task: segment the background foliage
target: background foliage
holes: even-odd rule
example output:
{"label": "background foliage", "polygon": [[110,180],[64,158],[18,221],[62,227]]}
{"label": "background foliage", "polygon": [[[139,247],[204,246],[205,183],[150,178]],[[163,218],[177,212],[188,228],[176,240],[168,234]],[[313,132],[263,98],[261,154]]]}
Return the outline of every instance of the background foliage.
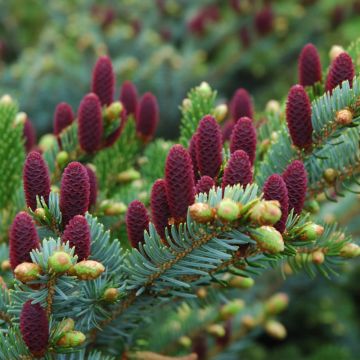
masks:
{"label": "background foliage", "polygon": [[[328,53],[332,44],[340,44],[347,47],[357,34],[360,20],[358,1],[304,1],[271,1],[274,15],[273,31],[262,37],[258,36],[253,28],[254,16],[265,5],[263,1],[239,1],[247,4],[241,12],[236,12],[227,1],[184,1],[166,0],[153,2],[132,0],[116,1],[96,1],[84,0],[64,2],[49,0],[45,6],[38,1],[0,0],[0,56],[1,66],[0,94],[9,93],[19,100],[19,108],[29,114],[40,135],[52,128],[52,115],[58,101],[68,101],[76,110],[83,95],[89,90],[91,68],[99,55],[109,53],[113,61],[118,82],[132,78],[141,93],[152,90],[159,100],[161,117],[159,135],[172,140],[176,135],[181,116],[179,105],[189,89],[206,79],[218,92],[217,101],[230,98],[234,90],[240,86],[247,88],[254,97],[258,118],[262,115],[267,100],[274,98],[282,101],[289,86],[297,82],[296,60],[302,46],[310,41],[317,45],[325,68],[330,63]],[[309,280],[306,275],[288,273],[287,281],[277,272],[269,270],[257,284],[257,295],[264,298],[275,291],[284,291],[290,294],[291,306],[279,318],[286,326],[289,335],[285,341],[277,341],[263,334],[250,343],[244,345],[242,357],[251,360],[274,359],[355,359],[360,350],[360,315],[359,310],[360,290],[359,281],[360,269],[358,261],[341,266],[341,278],[331,281],[321,277]],[[127,204],[136,197],[148,202],[148,191],[153,181],[163,175],[163,162],[172,141],[159,139],[142,151],[134,137],[134,130],[129,123],[116,147],[97,154],[93,161],[101,175],[99,179],[106,191],[100,194],[99,202],[108,198]],[[2,169],[2,183],[11,182],[15,186],[5,193],[0,190],[0,208],[4,209],[10,197],[16,205],[10,214],[1,211],[0,238],[5,237],[9,220],[17,210],[23,207],[23,200],[16,190],[20,185],[20,176],[9,177],[20,173],[24,155],[21,149],[14,149],[14,144],[20,144],[20,133],[12,133],[15,138],[8,138],[5,127],[0,133],[0,140],[17,154],[12,163],[13,169]],[[328,202],[324,196],[318,199],[323,206],[319,217],[330,223],[337,219],[356,239],[360,238],[359,195],[350,193],[336,203]],[[143,181],[126,184],[118,192],[107,183],[110,176],[134,166],[132,155],[142,153],[146,161],[140,167]],[[189,28],[189,23],[200,9],[210,5],[217,5],[219,18],[208,24],[203,34],[197,34]],[[106,216],[98,209],[98,218],[123,243],[125,227],[110,216]],[[249,28],[251,41],[247,48],[242,42],[240,32],[244,25]],[[128,157],[113,157],[125,144],[130,144]],[[153,351],[161,351],[164,344],[152,340]],[[193,316],[185,326],[196,329],[197,317]],[[140,350],[144,345],[144,333],[136,340]],[[149,325],[145,332],[150,337],[154,329]],[[185,314],[179,310],[173,321]],[[211,320],[212,312],[203,314]],[[227,359],[226,352],[217,359]],[[158,168],[151,167],[155,158]],[[121,326],[116,331],[127,332]],[[200,313],[194,305],[194,314]],[[118,267],[116,262],[108,265]],[[95,353],[91,359],[98,359]]]}

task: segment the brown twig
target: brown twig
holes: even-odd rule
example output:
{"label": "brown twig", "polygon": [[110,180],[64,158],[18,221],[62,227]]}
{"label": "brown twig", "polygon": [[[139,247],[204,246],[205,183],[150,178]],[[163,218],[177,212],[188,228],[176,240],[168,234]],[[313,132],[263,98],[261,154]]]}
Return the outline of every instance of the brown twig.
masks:
{"label": "brown twig", "polygon": [[48,318],[49,318],[52,312],[53,297],[55,292],[56,275],[50,275],[50,278],[47,284],[48,292],[47,298],[46,300],[47,304],[46,313]]}
{"label": "brown twig", "polygon": [[0,319],[4,321],[10,325],[12,325],[12,321],[10,316],[4,312],[2,311],[0,311]]}

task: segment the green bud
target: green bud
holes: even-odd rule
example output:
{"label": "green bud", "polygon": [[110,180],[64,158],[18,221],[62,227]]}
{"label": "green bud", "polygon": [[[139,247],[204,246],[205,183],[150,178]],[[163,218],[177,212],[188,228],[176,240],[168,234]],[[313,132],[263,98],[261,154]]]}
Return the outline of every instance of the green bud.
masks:
{"label": "green bud", "polygon": [[313,263],[319,265],[325,262],[325,257],[324,253],[320,250],[317,250],[311,253],[311,259]]}
{"label": "green bud", "polygon": [[86,337],[82,332],[78,331],[69,331],[62,336],[56,344],[60,347],[74,347],[79,346],[85,342],[86,338]]}
{"label": "green bud", "polygon": [[315,200],[311,200],[305,204],[305,207],[310,213],[315,214],[319,212],[320,211],[320,207],[318,202]]}
{"label": "green bud", "polygon": [[214,211],[208,204],[204,203],[195,203],[189,207],[190,215],[196,222],[201,223],[206,223],[214,219]]}
{"label": "green bud", "polygon": [[69,154],[65,151],[61,151],[57,154],[56,161],[57,163],[62,170],[68,163],[69,161]]}
{"label": "green bud", "polygon": [[74,329],[75,323],[73,319],[71,318],[65,318],[67,319],[63,319],[59,325],[59,332],[63,335],[68,332],[72,331]]}
{"label": "green bud", "polygon": [[1,270],[5,272],[6,271],[12,270],[11,269],[11,265],[9,260],[7,259],[6,259],[2,261],[1,264]]}
{"label": "green bud", "polygon": [[340,251],[340,256],[346,258],[354,258],[360,256],[360,248],[357,244],[353,243],[347,243],[349,244],[345,244]]}
{"label": "green bud", "polygon": [[311,259],[310,260],[310,255],[307,253],[301,252],[303,253],[297,253],[295,257],[295,261],[300,265],[302,265],[308,263]]}
{"label": "green bud", "polygon": [[117,181],[123,183],[129,182],[140,179],[141,175],[139,172],[134,169],[131,168],[118,174],[117,177]]}
{"label": "green bud", "polygon": [[255,318],[251,315],[247,314],[248,315],[244,315],[241,320],[241,324],[247,329],[250,330],[252,329],[258,324]]}
{"label": "green bud", "polygon": [[106,108],[105,113],[106,118],[107,118],[110,120],[114,120],[118,119],[123,110],[123,104],[119,101],[115,101],[117,102],[113,102],[111,105]]}
{"label": "green bud", "polygon": [[42,136],[39,142],[39,148],[44,152],[45,152],[53,147],[57,142],[56,136],[52,134],[47,134],[43,136]]}
{"label": "green bud", "polygon": [[301,240],[306,241],[314,241],[320,237],[323,233],[324,232],[324,228],[321,226],[314,223],[308,223],[301,229],[299,233],[300,237]]}
{"label": "green bud", "polygon": [[276,254],[280,252],[284,251],[284,241],[280,232],[279,232],[274,228],[270,226],[262,226],[256,229],[251,235],[254,240],[256,241],[258,246],[265,252],[272,254]]}
{"label": "green bud", "polygon": [[214,116],[217,122],[220,123],[224,120],[228,112],[228,108],[226,104],[221,104],[217,106],[214,111]]}
{"label": "green bud", "polygon": [[46,219],[46,213],[44,208],[37,208],[34,213],[35,213],[36,218],[42,221]]}
{"label": "green bud", "polygon": [[335,181],[338,175],[338,173],[335,169],[331,168],[329,168],[324,171],[323,176],[325,180],[328,184],[333,184]]}
{"label": "green bud", "polygon": [[25,283],[36,280],[41,273],[41,267],[37,264],[29,262],[23,262],[16,267],[14,271],[15,278],[24,283]]}
{"label": "green bud", "polygon": [[186,348],[187,348],[191,347],[192,343],[192,341],[190,337],[186,336],[181,336],[178,341],[180,345]]}
{"label": "green bud", "polygon": [[225,335],[225,329],[222,325],[218,324],[212,324],[208,326],[206,330],[207,330],[208,333],[216,337],[224,337]]}
{"label": "green bud", "polygon": [[288,307],[289,301],[288,295],[284,293],[277,293],[270,297],[265,303],[265,310],[267,314],[272,315],[276,315],[282,312]]}
{"label": "green bud", "polygon": [[120,215],[125,213],[127,209],[127,207],[124,203],[120,202],[115,202],[117,203],[111,203],[106,207],[103,210],[105,215],[109,216],[113,216]]}
{"label": "green bud", "polygon": [[267,112],[273,113],[277,113],[280,112],[280,103],[278,101],[274,100],[269,100],[266,105],[265,110]]}
{"label": "green bud", "polygon": [[187,111],[191,109],[192,105],[192,103],[190,99],[186,98],[185,98],[182,103],[182,107],[184,111]]}
{"label": "green bud", "polygon": [[264,327],[267,334],[272,337],[278,340],[283,340],[285,337],[286,339],[287,333],[286,328],[279,322],[275,320],[270,320],[266,322]]}
{"label": "green bud", "polygon": [[236,299],[229,302],[223,306],[220,310],[220,316],[222,320],[226,320],[234,316],[244,309],[245,305],[244,301],[240,299]]}
{"label": "green bud", "polygon": [[24,112],[19,112],[16,116],[14,121],[14,125],[17,126],[21,124],[24,125],[26,121],[27,117],[27,114]]}
{"label": "green bud", "polygon": [[278,201],[274,200],[267,201],[263,200],[255,205],[251,210],[250,215],[251,220],[259,225],[272,225],[276,223],[281,219],[281,213],[280,204]]}
{"label": "green bud", "polygon": [[335,121],[340,125],[347,125],[351,124],[353,119],[353,114],[352,112],[348,107],[337,112],[336,115]]}
{"label": "green bud", "polygon": [[223,199],[219,204],[217,210],[217,215],[221,220],[228,221],[234,221],[238,219],[240,215],[241,206],[242,205],[230,199]]}
{"label": "green bud", "polygon": [[260,154],[265,154],[269,148],[271,144],[271,141],[268,139],[263,140],[260,144],[259,149]]}
{"label": "green bud", "polygon": [[202,82],[197,88],[197,89],[201,95],[205,97],[209,97],[211,95],[212,91],[210,85],[206,82]]}
{"label": "green bud", "polygon": [[51,192],[53,192],[59,194],[60,192],[60,188],[59,187],[55,185],[51,185]]}
{"label": "green bud", "polygon": [[49,267],[56,273],[63,273],[67,271],[71,268],[72,264],[72,260],[71,256],[67,253],[63,251],[56,251],[49,257],[48,262]]}
{"label": "green bud", "polygon": [[0,99],[0,104],[5,105],[9,105],[13,103],[13,100],[11,96],[7,94],[3,95]]}
{"label": "green bud", "polygon": [[245,289],[251,288],[255,283],[255,281],[251,278],[250,277],[234,276],[228,282],[230,286],[234,288]]}
{"label": "green bud", "polygon": [[119,295],[119,293],[118,289],[114,288],[109,288],[107,289],[106,289],[103,296],[105,301],[109,302],[113,302],[116,301]]}
{"label": "green bud", "polygon": [[74,274],[81,280],[92,280],[97,278],[104,272],[105,268],[102,264],[96,261],[90,260],[84,260],[74,265],[73,270]]}

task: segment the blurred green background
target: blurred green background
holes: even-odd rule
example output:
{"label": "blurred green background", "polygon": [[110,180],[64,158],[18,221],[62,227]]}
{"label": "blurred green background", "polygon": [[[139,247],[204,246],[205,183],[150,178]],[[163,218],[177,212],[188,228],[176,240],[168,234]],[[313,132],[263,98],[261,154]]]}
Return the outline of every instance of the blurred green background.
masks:
{"label": "blurred green background", "polygon": [[[99,54],[109,54],[113,61],[117,79],[117,91],[123,80],[131,79],[141,92],[151,91],[157,96],[160,106],[161,120],[157,135],[172,139],[177,135],[180,116],[179,105],[189,89],[205,80],[218,91],[220,100],[227,101],[237,87],[245,87],[253,95],[256,109],[259,113],[270,99],[283,99],[291,85],[297,82],[297,58],[302,47],[310,41],[319,48],[324,70],[328,66],[330,46],[337,44],[346,47],[360,35],[360,1],[312,0],[255,1],[247,0],[156,0],[152,1],[136,0],[109,1],[75,0],[62,1],[56,0],[0,0],[0,93],[9,93],[20,101],[20,108],[27,113],[37,128],[38,136],[52,129],[52,118],[55,107],[60,101],[67,101],[76,110],[81,99],[90,90],[91,70]],[[336,282],[320,278],[310,281],[303,275],[295,275],[279,288],[290,292],[291,306],[282,319],[288,330],[288,340],[280,342],[264,337],[245,350],[243,360],[286,359],[339,360],[356,359],[360,351],[360,287],[359,283],[360,267],[354,262],[342,269],[343,274]],[[359,195],[350,195],[337,204],[325,206],[322,213],[330,222],[335,218],[347,226],[356,237],[360,236]]]}
{"label": "blurred green background", "polygon": [[110,55],[114,63],[118,84],[127,79],[133,80],[141,92],[150,90],[158,97],[161,113],[160,136],[176,137],[180,114],[178,107],[189,88],[204,80],[219,91],[221,97],[228,99],[237,87],[245,87],[253,94],[257,109],[261,109],[269,98],[280,98],[285,95],[289,86],[297,81],[296,61],[300,50],[305,43],[312,42],[318,46],[325,66],[328,64],[328,53],[332,44],[340,44],[345,47],[358,36],[360,16],[360,1],[308,0],[253,1],[249,0],[155,0],[151,1],[131,0],[114,1],[74,0],[65,1],[47,0],[0,0],[0,91],[11,93],[20,100],[21,108],[29,115],[40,133],[51,129],[52,115],[57,103],[64,101],[69,102],[76,110],[81,98],[90,88],[91,69],[99,55],[106,53]]}

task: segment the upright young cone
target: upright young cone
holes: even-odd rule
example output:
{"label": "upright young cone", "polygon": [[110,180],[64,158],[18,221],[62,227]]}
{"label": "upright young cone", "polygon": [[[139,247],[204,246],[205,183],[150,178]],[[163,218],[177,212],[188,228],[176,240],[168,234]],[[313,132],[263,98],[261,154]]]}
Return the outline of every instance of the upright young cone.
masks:
{"label": "upright young cone", "polygon": [[65,229],[61,238],[63,243],[69,242],[70,247],[75,247],[75,253],[78,257],[78,262],[87,259],[90,254],[90,238],[91,238],[89,226],[84,216],[80,215],[76,215],[70,220]]}
{"label": "upright young cone", "polygon": [[226,141],[230,140],[232,134],[233,128],[234,130],[235,122],[232,120],[227,120],[222,128],[222,133],[223,143]]}
{"label": "upright young cone", "polygon": [[15,217],[11,226],[9,234],[9,242],[10,264],[13,271],[20,263],[26,262],[31,262],[30,252],[34,249],[38,248],[40,244],[40,241],[36,230],[35,225],[30,215],[24,212],[19,212]]}
{"label": "upright young cone", "polygon": [[89,166],[85,166],[86,170],[88,175],[90,188],[89,203],[89,208],[96,205],[98,189],[98,185],[96,176],[94,172]]}
{"label": "upright young cone", "polygon": [[78,162],[71,162],[65,169],[61,180],[60,203],[60,208],[62,215],[64,226],[76,215],[84,215],[87,210],[88,210],[90,194],[90,186],[89,179],[86,168]]}
{"label": "upright young cone", "polygon": [[189,151],[188,149],[191,158],[194,172],[194,177],[195,179],[199,178],[199,172],[197,160],[197,156],[196,145],[198,136],[196,132],[191,138],[189,146]]}
{"label": "upright young cone", "polygon": [[320,59],[317,49],[313,44],[309,43],[304,46],[300,54],[299,58],[298,63],[299,83],[303,86],[311,86],[322,79],[322,71]]}
{"label": "upright young cone", "polygon": [[230,106],[230,110],[232,118],[236,123],[241,117],[248,117],[252,119],[254,114],[253,106],[251,98],[249,94],[246,89],[240,88],[238,89],[237,89],[231,100]]}
{"label": "upright young cone", "polygon": [[132,114],[135,115],[137,106],[137,101],[138,95],[137,90],[135,86],[132,82],[128,81],[126,81],[122,84],[120,92],[120,100],[124,106],[128,115]]}
{"label": "upright young cone", "polygon": [[197,157],[197,163],[200,173],[202,176],[206,175],[211,177],[216,178],[219,172],[222,162],[222,136],[220,126],[212,116],[206,114],[200,122],[197,131],[196,153]]}
{"label": "upright young cone", "polygon": [[286,168],[282,176],[286,184],[287,190],[288,190],[289,210],[294,209],[295,214],[300,214],[302,210],[304,205],[307,188],[307,173],[303,163],[299,160],[295,160]]}
{"label": "upright young cone", "polygon": [[113,102],[114,96],[115,77],[111,61],[109,57],[105,56],[101,56],[97,61],[93,70],[92,77],[92,92],[96,94],[100,101],[102,106],[108,106]]}
{"label": "upright young cone", "polygon": [[272,10],[270,6],[266,6],[258,12],[255,16],[254,23],[255,21],[255,28],[257,32],[260,36],[264,36],[271,32],[273,28],[273,22],[274,18]]}
{"label": "upright young cone", "polygon": [[35,357],[39,358],[45,355],[48,346],[49,338],[49,325],[48,320],[45,309],[38,303],[34,304],[31,304],[32,300],[28,300],[23,306],[20,316],[20,329],[21,335],[25,343],[30,351]]}
{"label": "upright young cone", "polygon": [[252,182],[253,178],[253,174],[251,164],[249,157],[245,151],[241,150],[236,150],[231,156],[225,169],[222,182],[222,187],[224,188],[229,185],[234,185],[239,184],[245,186]]}
{"label": "upright young cone", "polygon": [[149,221],[149,217],[146,209],[143,203],[137,200],[135,200],[129,204],[128,209],[126,215],[126,221],[127,231],[128,237],[133,248],[138,248],[139,244],[144,242],[144,230],[148,230]]}
{"label": "upright young cone", "polygon": [[60,102],[56,107],[53,120],[54,132],[55,135],[59,135],[62,131],[64,129],[70,125],[71,125],[74,120],[75,117],[71,106],[65,102]]}
{"label": "upright young cone", "polygon": [[311,107],[310,100],[307,94],[304,89],[302,85],[293,85],[288,94],[287,102],[286,107],[286,118],[290,134],[293,144],[299,148],[309,148],[312,144],[312,131],[313,131],[311,119]]}
{"label": "upright young cone", "polygon": [[166,183],[164,179],[159,179],[155,181],[155,182],[152,188],[151,193],[150,204],[151,206],[152,220],[155,226],[157,232],[163,240],[165,238],[165,229],[168,225],[168,220],[171,216],[167,198],[166,191]]}
{"label": "upright young cone", "polygon": [[31,151],[34,147],[36,143],[36,132],[34,127],[31,121],[28,117],[26,117],[23,128],[23,137],[25,141],[25,149],[27,153]]}
{"label": "upright young cone", "polygon": [[210,189],[215,186],[215,184],[214,180],[210,177],[205,175],[206,176],[203,176],[197,181],[196,186],[196,194],[203,193],[209,193]]}
{"label": "upright young cone", "polygon": [[26,201],[27,206],[31,208],[34,212],[36,210],[37,206],[36,196],[43,197],[46,203],[48,203],[48,201],[50,190],[50,184],[49,171],[47,165],[44,160],[41,154],[36,151],[31,151],[28,155],[25,161],[23,169],[23,184]]}
{"label": "upright young cone", "polygon": [[159,117],[159,112],[157,100],[155,96],[149,92],[146,92],[140,100],[137,107],[136,118],[136,129],[138,134],[142,140],[146,142],[150,140],[154,135],[158,123]]}
{"label": "upright young cone", "polygon": [[281,209],[282,214],[280,220],[275,224],[275,228],[282,233],[285,229],[286,222],[288,215],[289,202],[288,199],[288,191],[285,182],[282,177],[278,174],[274,174],[269,176],[264,185],[263,191],[265,200],[275,200],[279,201]]}
{"label": "upright young cone", "polygon": [[99,147],[101,143],[103,133],[103,129],[102,114],[101,106],[98,96],[92,93],[91,93],[85,96],[82,100],[79,107],[78,114],[78,136],[80,145],[83,150],[89,153],[95,152]]}
{"label": "upright young cone", "polygon": [[232,132],[230,140],[230,152],[233,153],[237,150],[244,150],[248,154],[250,162],[253,165],[255,159],[256,151],[256,130],[254,125],[251,119],[247,117],[241,117],[237,122]]}
{"label": "upright young cone", "polygon": [[167,197],[171,214],[176,222],[181,222],[186,218],[188,206],[194,203],[194,185],[193,168],[190,155],[182,146],[177,144],[172,147],[169,152],[166,160],[165,171],[165,176]]}
{"label": "upright young cone", "polygon": [[351,57],[345,52],[341,52],[335,59],[332,63],[329,70],[326,81],[326,91],[332,91],[336,86],[341,85],[342,81],[348,80],[351,88],[352,86],[352,82],[355,75],[355,70],[353,62]]}

